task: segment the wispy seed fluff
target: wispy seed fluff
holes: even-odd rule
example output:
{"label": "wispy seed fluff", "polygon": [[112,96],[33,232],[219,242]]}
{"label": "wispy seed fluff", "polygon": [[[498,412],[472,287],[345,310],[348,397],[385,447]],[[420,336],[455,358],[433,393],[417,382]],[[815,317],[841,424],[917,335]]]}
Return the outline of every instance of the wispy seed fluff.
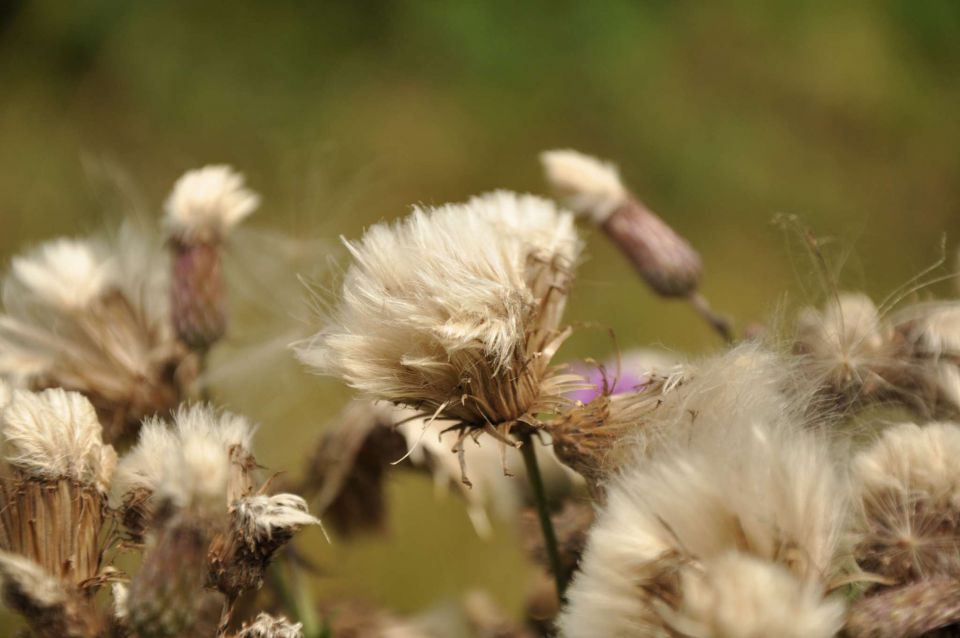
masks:
{"label": "wispy seed fluff", "polygon": [[[590,636],[679,635],[741,637],[773,636],[813,638],[832,636],[842,625],[842,605],[823,597],[840,534],[845,504],[843,483],[837,478],[824,440],[787,417],[763,422],[742,416],[707,427],[696,427],[657,450],[652,459],[642,457],[607,489],[607,502],[590,533],[580,570],[568,592],[569,603],[560,620],[561,635],[571,638]],[[759,574],[779,592],[791,592],[788,599],[758,597],[754,578]]]}
{"label": "wispy seed fluff", "polygon": [[191,241],[213,241],[221,238],[234,226],[255,211],[260,202],[259,196],[246,188],[243,175],[225,165],[211,165],[185,173],[176,183],[165,205],[165,226],[171,235]]}
{"label": "wispy seed fluff", "polygon": [[110,289],[116,286],[119,280],[118,265],[109,255],[97,250],[87,241],[63,238],[44,244],[28,255],[13,258],[11,269],[12,275],[25,289],[29,290],[45,303],[66,310],[75,310],[84,308]]}
{"label": "wispy seed fluff", "polygon": [[15,385],[36,389],[58,386],[87,394],[101,415],[109,441],[117,439],[147,414],[168,409],[178,402],[182,386],[190,381],[183,348],[174,338],[168,316],[166,269],[157,263],[162,256],[157,238],[131,224],[125,224],[113,239],[54,240],[25,255],[14,258],[10,272],[3,278],[3,312],[0,316],[0,375]]}
{"label": "wispy seed fluff", "polygon": [[196,405],[182,408],[175,413],[172,425],[158,418],[149,419],[143,426],[138,443],[122,458],[118,466],[111,499],[115,505],[137,503],[142,506],[147,498],[151,502],[169,502],[177,508],[191,507],[224,512],[227,506],[249,490],[249,480],[246,475],[253,465],[251,446],[254,427],[243,417],[226,412],[220,413],[209,406]]}
{"label": "wispy seed fluff", "polygon": [[566,149],[541,152],[540,159],[545,171],[547,180],[564,199],[567,206],[577,213],[591,216],[596,223],[601,224],[618,208],[627,202],[629,195],[621,180],[617,166],[611,162],[601,160],[574,150]]}
{"label": "wispy seed fluff", "polygon": [[811,308],[804,309],[798,317],[795,350],[804,357],[804,363],[815,377],[822,378],[827,387],[839,394],[859,398],[859,395],[886,390],[887,385],[881,376],[885,367],[890,363],[895,352],[891,344],[892,331],[882,322],[877,308],[870,298],[861,293],[840,293],[836,298],[827,303],[822,311]]}
{"label": "wispy seed fluff", "polygon": [[855,494],[860,513],[857,529],[856,557],[864,569],[901,583],[937,575],[960,577],[960,476],[960,426],[952,423],[934,423],[923,426],[907,423],[887,429],[879,440],[855,457],[853,464]]}
{"label": "wispy seed fluff", "polygon": [[554,374],[548,363],[568,332],[560,327],[562,310],[581,246],[570,214],[558,210],[551,202],[534,196],[497,192],[437,208],[415,208],[411,215],[395,223],[372,226],[359,242],[346,242],[354,260],[346,274],[339,301],[322,332],[299,346],[299,358],[319,372],[338,376],[369,397],[405,405],[473,427],[509,426],[518,421],[536,422],[536,413],[551,411],[561,402],[571,376]]}
{"label": "wispy seed fluff", "polygon": [[234,518],[237,529],[243,539],[250,545],[257,545],[268,543],[278,536],[285,540],[303,526],[319,524],[319,519],[309,514],[305,500],[299,496],[285,493],[271,496],[265,495],[256,495],[240,499],[234,506]]}
{"label": "wispy seed fluff", "polygon": [[101,491],[106,492],[116,465],[116,454],[111,446],[103,444],[101,436],[102,429],[92,404],[80,394],[56,388],[37,393],[21,390],[14,391],[9,404],[2,412],[0,423],[2,429],[3,453],[6,461],[29,476],[47,480],[67,479],[97,487]]}
{"label": "wispy seed fluff", "polygon": [[302,623],[292,623],[284,617],[274,617],[262,611],[257,617],[253,623],[244,626],[242,630],[237,634],[237,638],[303,638]]}

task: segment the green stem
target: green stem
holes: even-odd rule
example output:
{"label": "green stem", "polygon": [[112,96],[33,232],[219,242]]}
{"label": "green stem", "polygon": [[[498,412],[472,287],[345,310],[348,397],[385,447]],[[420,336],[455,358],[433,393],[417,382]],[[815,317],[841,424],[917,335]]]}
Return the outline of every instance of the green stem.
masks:
{"label": "green stem", "polygon": [[522,445],[520,449],[537,508],[546,551],[555,580],[558,598],[563,602],[567,583],[566,575],[562,567],[556,536],[547,501],[546,494],[531,434],[527,432],[518,435]]}
{"label": "green stem", "polygon": [[323,636],[323,628],[317,616],[308,585],[303,581],[300,571],[290,558],[279,560],[272,571],[272,582],[275,590],[283,606],[294,617],[293,621],[302,623],[304,638],[319,638]]}

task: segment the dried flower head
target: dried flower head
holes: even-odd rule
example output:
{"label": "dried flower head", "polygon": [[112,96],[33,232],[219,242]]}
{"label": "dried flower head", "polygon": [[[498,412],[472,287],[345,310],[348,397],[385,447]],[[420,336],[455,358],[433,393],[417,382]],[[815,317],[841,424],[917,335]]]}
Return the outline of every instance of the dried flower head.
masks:
{"label": "dried flower head", "polygon": [[862,568],[898,583],[904,583],[937,575],[960,577],[960,468],[957,463],[960,453],[960,426],[950,423],[933,423],[922,427],[907,423],[887,429],[878,441],[855,457],[853,464],[855,492],[860,515],[856,528],[857,541],[855,555]]}
{"label": "dried flower head", "polygon": [[166,280],[163,270],[157,267],[158,241],[128,223],[113,240],[54,240],[27,256],[15,258],[11,271],[3,281],[4,312],[0,317],[0,375],[15,384],[37,390],[55,386],[82,392],[92,401],[104,421],[107,440],[114,441],[137,427],[142,417],[175,406],[191,376],[192,365],[170,329],[165,296]]}
{"label": "dried flower head", "polygon": [[103,492],[107,491],[116,463],[116,454],[111,446],[103,444],[101,436],[102,429],[92,404],[80,394],[59,389],[50,389],[36,394],[28,391],[18,390],[13,393],[11,401],[0,417],[0,425],[6,461],[26,475],[49,481],[66,479],[93,486]]}
{"label": "dried flower head", "polygon": [[0,481],[0,549],[15,552],[38,564],[49,577],[58,579],[70,591],[99,574],[103,551],[100,535],[105,517],[105,498],[116,463],[116,455],[112,447],[102,443],[100,424],[93,406],[80,394],[52,388],[36,394],[23,390],[14,391],[9,404],[0,414],[0,439],[3,445],[4,466]]}
{"label": "dried flower head", "polygon": [[246,188],[243,175],[224,165],[210,165],[184,174],[176,183],[165,205],[165,224],[169,234],[187,242],[216,241],[222,239],[231,228],[255,211],[260,201],[259,196]]}
{"label": "dried flower head", "polygon": [[561,313],[580,247],[570,214],[558,211],[551,202],[532,196],[501,192],[434,209],[415,208],[410,216],[392,225],[380,224],[369,229],[360,242],[346,244],[355,261],[347,271],[340,300],[324,330],[298,348],[300,359],[319,372],[336,375],[367,396],[411,407],[456,422],[465,428],[507,431],[517,423],[538,425],[537,413],[554,411],[567,401],[563,392],[580,380],[556,372],[548,363],[568,332],[560,327]]}
{"label": "dried flower head", "polygon": [[[794,589],[823,592],[830,574],[844,516],[844,486],[836,476],[825,441],[787,417],[765,423],[742,417],[699,426],[665,444],[649,459],[639,453],[637,463],[607,488],[607,502],[592,529],[579,573],[568,591],[569,604],[560,620],[562,635],[570,637],[600,635],[656,635],[686,613],[708,617],[728,612],[703,612],[705,585],[722,575],[696,576],[729,551],[741,552],[796,581]],[[820,606],[798,605],[794,610],[799,614],[814,611],[814,615],[794,618],[796,626],[818,626],[818,619],[835,616],[832,603],[822,602]],[[752,609],[755,618],[769,618],[783,610],[784,603],[770,598],[766,610]],[[752,599],[751,586],[744,592],[725,591],[725,600]]]}
{"label": "dried flower head", "polygon": [[859,293],[842,293],[826,305],[822,312],[808,307],[798,317],[795,351],[803,356],[804,363],[814,376],[822,379],[824,384],[838,395],[860,401],[860,396],[888,391],[889,383],[884,380],[884,371],[894,360],[895,350],[892,344],[892,331],[880,318],[877,308],[867,295]]}
{"label": "dried flower head", "polygon": [[643,389],[631,392],[609,395],[604,392],[585,405],[578,405],[547,425],[551,438],[553,451],[563,463],[584,477],[593,494],[602,499],[602,486],[608,476],[616,473],[624,461],[631,457],[631,445],[624,445],[626,439],[635,440],[653,412],[660,406],[664,396],[673,386],[670,378],[650,376]]}
{"label": "dried flower head", "polygon": [[218,412],[206,404],[180,408],[174,415],[172,425],[156,417],[148,420],[142,428],[139,441],[119,462],[110,500],[124,510],[125,521],[134,533],[140,533],[160,503],[168,503],[178,509],[193,508],[211,513],[225,513],[229,505],[252,490],[249,474],[255,466],[251,446],[254,428],[244,417],[227,412]]}
{"label": "dried flower head", "polygon": [[235,638],[303,638],[302,624],[289,622],[284,616],[274,617],[266,613],[261,612],[253,622],[245,625]]}
{"label": "dried flower head", "polygon": [[691,295],[698,286],[702,270],[700,257],[687,242],[623,186],[615,165],[572,150],[555,150],[542,153],[541,160],[549,183],[564,199],[565,203],[579,213],[589,215],[632,262],[638,272],[655,292],[666,297],[686,297]]}

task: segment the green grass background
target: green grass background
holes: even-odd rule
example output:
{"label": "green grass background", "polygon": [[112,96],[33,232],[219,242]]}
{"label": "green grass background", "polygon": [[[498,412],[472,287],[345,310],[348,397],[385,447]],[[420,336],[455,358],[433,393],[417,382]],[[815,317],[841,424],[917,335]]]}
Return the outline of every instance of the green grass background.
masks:
{"label": "green grass background", "polygon": [[[617,160],[628,183],[701,250],[706,266],[705,293],[742,325],[769,317],[806,277],[808,259],[770,221],[777,212],[794,213],[845,256],[844,282],[880,297],[934,260],[945,232],[952,268],[960,211],[960,4],[952,0],[748,1],[701,3],[677,1],[310,2],[303,0],[215,2],[15,1],[0,2],[0,257],[55,235],[95,231],[134,194],[155,213],[176,176],[203,163],[228,162],[244,171],[265,202],[248,226],[326,237],[357,236],[366,225],[402,215],[412,203],[441,203],[497,187],[544,192],[536,155],[543,148],[570,146]],[[477,540],[456,500],[435,503],[427,480],[406,476],[392,483],[392,534],[328,547],[316,532],[307,533],[307,545],[327,573],[316,585],[325,590],[360,594],[406,613],[477,586],[485,586],[516,612],[526,580],[512,529],[501,527],[492,542]],[[655,344],[686,353],[713,348],[714,338],[682,304],[661,302],[645,289],[602,237],[592,233],[568,317],[613,328],[621,348]],[[287,356],[274,356],[255,379],[241,375],[215,389],[222,402],[263,422],[257,441],[266,465],[295,471],[317,432],[347,398],[338,383],[305,375]],[[608,355],[612,346],[604,329],[579,331],[564,352],[567,357]],[[303,266],[320,272],[336,249],[320,249]],[[118,174],[130,186],[123,198],[112,195]]]}

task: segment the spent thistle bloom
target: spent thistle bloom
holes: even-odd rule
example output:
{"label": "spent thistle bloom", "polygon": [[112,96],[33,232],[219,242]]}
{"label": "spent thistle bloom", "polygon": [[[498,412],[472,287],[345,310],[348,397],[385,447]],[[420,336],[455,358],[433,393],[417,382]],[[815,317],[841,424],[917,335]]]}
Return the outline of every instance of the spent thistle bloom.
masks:
{"label": "spent thistle bloom", "polygon": [[192,378],[194,365],[170,330],[164,293],[167,278],[157,264],[159,244],[147,233],[128,223],[112,239],[57,239],[15,259],[3,282],[3,312],[0,316],[0,375],[15,385],[38,390],[50,387],[61,387],[83,393],[93,402],[104,424],[106,438],[112,442],[132,433],[142,417],[168,409],[177,403]]}
{"label": "spent thistle bloom", "polygon": [[434,209],[415,208],[411,215],[395,223],[372,226],[359,242],[346,242],[354,260],[346,273],[339,301],[321,332],[297,348],[300,359],[318,372],[338,376],[370,398],[394,402],[455,423],[461,430],[459,451],[466,435],[485,429],[502,440],[516,424],[538,427],[540,413],[555,412],[570,401],[563,394],[581,381],[550,366],[550,360],[570,330],[561,326],[562,312],[581,246],[570,214],[558,210],[551,202],[534,196],[497,192]]}
{"label": "spent thistle bloom", "polygon": [[882,576],[891,584],[902,584],[935,576],[959,577],[960,573],[960,471],[957,464],[960,453],[960,426],[952,423],[933,423],[922,426],[908,423],[888,428],[878,440],[853,459],[853,477],[858,515],[855,527],[856,544],[854,554],[862,569]]}
{"label": "spent thistle bloom", "polygon": [[[607,501],[589,535],[580,570],[568,592],[569,603],[560,620],[561,635],[571,638],[598,635],[679,635],[782,636],[832,636],[842,625],[842,605],[823,597],[839,542],[845,504],[843,484],[837,476],[825,440],[787,416],[768,422],[734,414],[672,434],[650,457],[638,452],[635,462],[607,487]],[[755,575],[787,596],[758,597]],[[732,616],[741,612],[748,615],[733,623]],[[731,633],[710,633],[723,628]]]}
{"label": "spent thistle bloom", "polygon": [[204,352],[226,333],[227,315],[222,267],[222,244],[230,230],[259,207],[259,196],[246,188],[243,176],[228,166],[215,165],[188,172],[178,180],[166,202],[164,222],[173,255],[173,276],[171,292],[171,310],[174,327],[179,338],[192,349]]}
{"label": "spent thistle bloom", "polygon": [[[233,603],[242,592],[260,588],[264,572],[274,553],[302,527],[320,522],[308,513],[304,500],[292,494],[264,495],[256,491],[253,473],[257,466],[251,447],[253,427],[245,418],[201,405],[178,409],[171,424],[155,418],[144,425],[139,442],[120,462],[112,496],[132,537],[146,541],[143,565],[131,582],[125,603],[127,623],[142,636],[174,636],[222,626],[231,616]],[[217,613],[223,604],[211,592],[217,591],[226,598],[221,617]]]}
{"label": "spent thistle bloom", "polygon": [[0,572],[5,580],[4,593],[10,605],[25,617],[40,636],[99,636],[100,623],[92,598],[99,584],[103,555],[101,532],[107,515],[105,497],[117,459],[112,447],[102,443],[101,427],[92,404],[80,394],[53,388],[36,394],[23,390],[14,391],[0,417],[3,463],[0,475]]}

